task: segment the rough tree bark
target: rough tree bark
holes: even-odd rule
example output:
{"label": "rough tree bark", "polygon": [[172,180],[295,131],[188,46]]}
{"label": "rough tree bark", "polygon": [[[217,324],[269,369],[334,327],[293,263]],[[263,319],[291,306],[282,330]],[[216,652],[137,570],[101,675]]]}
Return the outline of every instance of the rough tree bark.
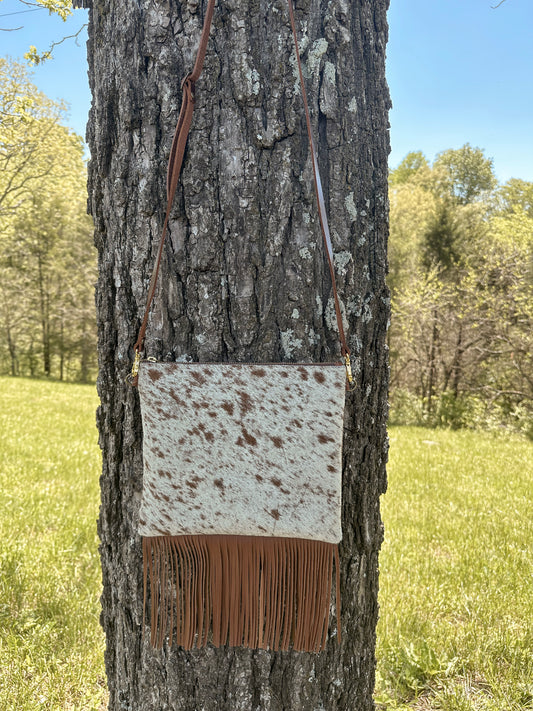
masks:
{"label": "rough tree bark", "polygon": [[[343,643],[338,647],[332,626],[327,651],[319,655],[223,648],[186,652],[176,648],[153,651],[142,637],[141,547],[136,531],[142,476],[141,450],[142,436],[137,390],[125,384],[164,213],[166,164],[180,103],[180,82],[192,65],[201,30],[205,2],[166,0],[91,0],[88,52],[93,101],[88,131],[90,148],[89,199],[99,254],[98,308],[100,373],[98,422],[103,453],[102,500],[99,528],[103,574],[102,622],[107,638],[106,662],[111,709],[209,711],[372,709],[379,550],[382,538],[378,496],[385,490],[388,292],[385,285],[387,222],[388,93],[384,73],[388,0],[299,0],[295,10],[330,220],[339,283],[358,388],[348,399],[345,430],[342,565]],[[328,361],[339,357],[330,281],[320,237],[305,126],[285,0],[220,0],[216,10],[204,70],[196,91],[196,108],[155,306],[147,340],[147,353],[162,360],[239,361]]]}

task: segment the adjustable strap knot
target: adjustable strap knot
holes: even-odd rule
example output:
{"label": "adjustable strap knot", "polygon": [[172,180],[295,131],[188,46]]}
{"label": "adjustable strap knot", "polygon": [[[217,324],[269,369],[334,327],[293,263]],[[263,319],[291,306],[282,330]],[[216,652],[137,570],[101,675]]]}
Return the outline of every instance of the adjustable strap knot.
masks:
{"label": "adjustable strap knot", "polygon": [[195,81],[193,77],[192,73],[188,73],[181,82],[181,87],[183,93],[188,92],[191,98],[194,102],[195,94]]}

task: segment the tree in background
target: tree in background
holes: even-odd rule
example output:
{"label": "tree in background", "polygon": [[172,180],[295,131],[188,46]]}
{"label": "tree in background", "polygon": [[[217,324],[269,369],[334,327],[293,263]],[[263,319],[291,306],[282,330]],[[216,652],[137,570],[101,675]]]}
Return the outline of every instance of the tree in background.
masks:
{"label": "tree in background", "polygon": [[412,408],[418,421],[454,425],[518,420],[522,429],[527,429],[532,407],[532,274],[533,220],[531,216],[533,184],[513,179],[498,187],[490,162],[480,149],[467,145],[460,149],[441,152],[431,166],[420,153],[410,154],[391,175],[391,279],[393,319],[389,337],[391,352],[391,399],[406,416],[405,404],[408,393],[418,398],[420,405]]}
{"label": "tree in background", "polygon": [[499,210],[504,214],[508,214],[517,211],[523,211],[528,217],[533,218],[533,183],[517,179],[510,179],[508,182],[501,186],[497,192],[498,206]]}
{"label": "tree in background", "polygon": [[54,130],[61,120],[64,110],[63,106],[50,100],[31,83],[27,70],[23,65],[0,56],[0,217],[2,224],[22,208],[35,192],[42,190],[54,162],[55,148],[53,138]]}
{"label": "tree in background", "polygon": [[0,111],[3,119],[0,125],[0,327],[4,334],[2,363],[8,364],[10,374],[42,375],[87,380],[95,374],[95,324],[93,290],[96,277],[95,253],[91,241],[91,222],[86,213],[86,173],[81,139],[61,124],[65,109],[40,93],[30,82],[26,69],[21,65],[0,57]]}
{"label": "tree in background", "polygon": [[471,147],[468,143],[459,149],[448,149],[438,154],[432,167],[442,197],[450,197],[459,205],[468,205],[481,200],[495,188],[497,182],[493,170],[492,160],[486,157],[481,149]]}

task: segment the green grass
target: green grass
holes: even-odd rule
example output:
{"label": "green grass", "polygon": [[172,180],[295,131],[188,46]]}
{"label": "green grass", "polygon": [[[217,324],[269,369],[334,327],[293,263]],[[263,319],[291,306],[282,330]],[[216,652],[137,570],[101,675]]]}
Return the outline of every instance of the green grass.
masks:
{"label": "green grass", "polygon": [[[532,502],[533,444],[524,439],[479,432],[393,427],[390,433],[389,491],[382,501],[386,535],[381,557],[381,617],[378,629],[378,677],[376,699],[378,708],[453,711],[513,711],[533,708],[533,506]],[[104,639],[99,626],[100,575],[96,531],[100,461],[94,417],[97,401],[93,387],[19,379],[0,379],[0,710],[103,710],[106,697],[103,662]]]}
{"label": "green grass", "polygon": [[103,657],[104,643],[98,620],[101,578],[97,548],[96,521],[99,503],[98,484],[100,460],[95,423],[96,395],[94,387],[19,379],[0,378],[0,646],[0,709],[23,711],[42,709],[54,711],[68,709],[99,710],[105,697]]}
{"label": "green grass", "polygon": [[435,430],[395,427],[390,432],[389,491],[381,502],[386,533],[380,560],[380,619],[378,630],[377,708],[385,709],[438,709],[444,711],[510,711],[533,708],[533,509],[532,498],[533,444],[516,436],[499,436],[483,432]]}

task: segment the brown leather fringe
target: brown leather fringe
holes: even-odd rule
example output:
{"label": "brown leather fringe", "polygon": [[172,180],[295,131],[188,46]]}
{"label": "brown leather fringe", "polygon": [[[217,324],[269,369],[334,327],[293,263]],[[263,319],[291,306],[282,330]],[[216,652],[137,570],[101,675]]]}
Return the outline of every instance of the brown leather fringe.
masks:
{"label": "brown leather fringe", "polygon": [[205,647],[209,640],[215,646],[225,645],[286,651],[291,647],[297,651],[318,652],[326,648],[333,570],[335,564],[336,580],[337,640],[340,644],[340,571],[337,545],[314,540],[247,536],[199,535],[195,536],[167,536],[143,538],[144,586],[144,620],[146,616],[148,580],[150,587],[150,613],[151,645],[161,649],[167,634],[171,645],[173,640],[186,649]]}

